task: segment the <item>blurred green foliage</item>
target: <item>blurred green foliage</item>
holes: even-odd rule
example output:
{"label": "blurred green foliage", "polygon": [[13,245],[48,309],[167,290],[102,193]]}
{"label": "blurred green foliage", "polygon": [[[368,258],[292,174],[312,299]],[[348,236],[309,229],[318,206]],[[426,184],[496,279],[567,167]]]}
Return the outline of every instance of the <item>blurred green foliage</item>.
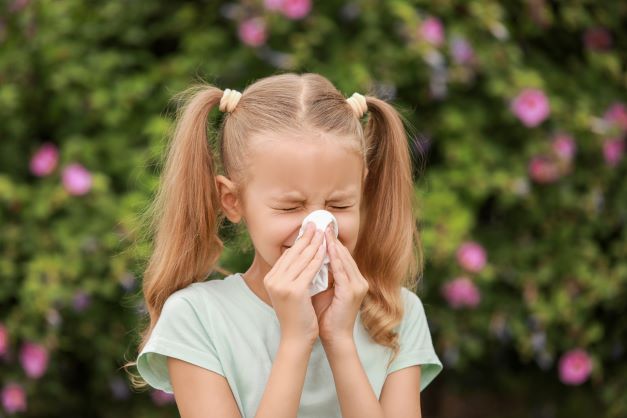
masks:
{"label": "blurred green foliage", "polygon": [[[423,395],[423,405],[435,416],[549,417],[606,416],[627,416],[626,328],[620,319],[627,311],[626,167],[619,141],[612,150],[605,141],[624,138],[623,119],[607,115],[611,105],[626,102],[627,7],[624,2],[561,1],[335,1],[315,2],[303,18],[289,17],[259,1],[223,2],[37,1],[17,0],[3,4],[0,21],[0,323],[5,327],[7,352],[0,365],[0,388],[13,381],[23,386],[28,407],[20,416],[172,416],[176,407],[153,394],[130,392],[120,365],[134,357],[142,310],[140,287],[142,264],[151,249],[148,241],[129,247],[139,237],[138,220],[156,188],[166,133],[172,121],[170,97],[200,77],[220,87],[242,90],[257,78],[285,71],[322,73],[347,95],[373,88],[381,98],[393,101],[408,117],[419,133],[410,137],[416,158],[416,192],[420,198],[419,217],[427,263],[419,294],[425,305],[438,355],[445,361],[445,371]],[[537,126],[526,126],[511,109],[511,101],[527,88],[539,89],[547,97],[551,110]],[[592,374],[581,386],[567,385],[560,378],[558,361],[566,351],[583,348],[591,358]],[[253,255],[245,232],[226,225],[223,232],[229,246],[221,263],[231,271],[243,271]],[[476,307],[451,308],[441,290],[446,282],[460,276],[471,278],[482,299]],[[49,362],[42,377],[27,377],[19,351],[26,341],[39,343],[49,351]],[[455,257],[460,244],[470,240],[481,244],[488,263],[478,272],[467,272]],[[72,163],[79,163],[91,174],[91,186],[86,194],[71,194],[63,181],[63,169]],[[28,165],[44,142],[58,147],[58,163],[49,175],[36,176]],[[552,139],[565,132],[577,147],[572,161],[556,161]],[[255,16],[262,23],[265,38],[253,46],[241,26]],[[456,414],[454,407],[481,396],[477,411]],[[532,166],[531,161],[536,155],[546,156],[548,166]]]}

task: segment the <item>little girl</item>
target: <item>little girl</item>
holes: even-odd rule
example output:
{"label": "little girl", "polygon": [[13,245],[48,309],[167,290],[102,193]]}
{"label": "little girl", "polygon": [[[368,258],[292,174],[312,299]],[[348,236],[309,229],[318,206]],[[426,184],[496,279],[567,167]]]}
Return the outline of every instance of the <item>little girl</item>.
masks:
{"label": "little girl", "polygon": [[[144,274],[143,292],[150,322],[142,335],[136,364],[141,377],[152,387],[174,394],[181,417],[360,417],[420,417],[420,393],[443,369],[435,353],[423,306],[415,292],[417,278],[422,269],[422,252],[412,206],[414,192],[410,154],[401,115],[384,100],[356,93],[347,100],[328,80],[318,74],[285,74],[262,78],[241,92],[201,83],[183,92],[184,104],[180,109],[154,207],[154,250]],[[217,233],[224,219],[245,225],[255,249],[254,260],[246,272],[208,280],[208,274],[221,270],[217,265],[224,245]],[[336,218],[339,234],[309,225],[297,240],[305,216],[316,210],[326,210]],[[218,132],[215,156],[207,135],[207,119],[216,106],[226,114]],[[310,285],[328,255],[328,288],[310,297]],[[361,117],[369,115],[364,128]],[[146,387],[141,378],[135,386]]]}

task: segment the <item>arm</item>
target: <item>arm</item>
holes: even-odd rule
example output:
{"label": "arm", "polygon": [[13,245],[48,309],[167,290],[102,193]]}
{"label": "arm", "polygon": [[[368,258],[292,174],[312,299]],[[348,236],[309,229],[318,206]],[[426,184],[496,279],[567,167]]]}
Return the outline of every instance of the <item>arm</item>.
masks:
{"label": "arm", "polygon": [[359,358],[353,338],[338,343],[323,345],[332,371],[343,418],[384,418],[384,411],[377,398],[371,386],[367,376]]}
{"label": "arm", "polygon": [[391,373],[384,382],[379,402],[376,398],[359,358],[354,341],[352,339],[333,346],[324,346],[327,354],[334,378],[343,417],[347,418],[356,417],[368,417],[379,418],[404,417],[421,418],[420,395],[420,384],[421,370],[419,365],[404,368]]}
{"label": "arm", "polygon": [[[168,366],[177,405],[182,418],[191,418],[213,416],[236,418],[242,418],[227,380],[224,376],[187,362],[168,356]],[[297,415],[309,358],[313,348],[312,344],[300,344],[281,341],[263,396],[254,418],[295,418]]]}
{"label": "arm", "polygon": [[308,364],[314,344],[307,343],[294,343],[281,340],[264,393],[254,418],[296,418],[298,411]]}
{"label": "arm", "polygon": [[211,416],[217,416],[225,418],[242,418],[227,379],[220,374],[192,364],[174,357],[168,357],[167,364],[176,402],[181,418],[199,418]]}
{"label": "arm", "polygon": [[379,400],[384,410],[386,417],[396,417],[421,418],[420,389],[421,365],[415,365],[394,371],[388,375],[384,383]]}

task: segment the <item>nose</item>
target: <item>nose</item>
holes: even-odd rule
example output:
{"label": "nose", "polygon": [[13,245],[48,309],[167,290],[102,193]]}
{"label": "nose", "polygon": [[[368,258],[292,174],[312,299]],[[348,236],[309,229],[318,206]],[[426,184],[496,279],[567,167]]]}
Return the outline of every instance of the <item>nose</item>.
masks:
{"label": "nose", "polygon": [[[298,236],[298,234],[302,225],[302,220],[301,223],[293,234],[293,238],[290,239],[291,244],[289,246],[285,246],[288,248],[294,245]],[[332,223],[329,223],[323,232],[326,232],[327,230],[333,232],[333,227]]]}

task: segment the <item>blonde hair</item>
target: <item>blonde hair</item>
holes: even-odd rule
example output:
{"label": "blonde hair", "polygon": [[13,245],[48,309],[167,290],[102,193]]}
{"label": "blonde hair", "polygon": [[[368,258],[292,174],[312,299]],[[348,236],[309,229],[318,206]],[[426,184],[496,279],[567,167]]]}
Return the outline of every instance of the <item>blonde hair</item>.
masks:
{"label": "blonde hair", "polygon": [[[183,101],[178,109],[157,194],[149,209],[154,248],[144,273],[142,290],[150,322],[140,334],[140,342],[137,352],[141,352],[157,322],[166,299],[176,291],[196,282],[204,281],[214,271],[231,274],[217,265],[225,245],[217,234],[224,219],[214,178],[218,173],[218,164],[222,164],[224,174],[238,185],[238,193],[242,192],[248,179],[247,162],[251,152],[250,139],[254,134],[272,132],[300,132],[328,134],[347,139],[362,155],[368,171],[363,190],[360,232],[353,256],[362,274],[369,282],[369,291],[361,306],[361,319],[366,330],[376,343],[389,347],[393,352],[388,368],[399,352],[398,334],[393,330],[401,321],[404,311],[404,300],[401,293],[401,285],[415,292],[423,267],[423,253],[414,214],[415,194],[413,190],[412,165],[408,141],[403,123],[406,119],[388,103],[370,94],[365,95],[368,110],[365,129],[344,96],[323,76],[313,73],[298,74],[284,73],[259,79],[244,90],[236,108],[225,114],[218,132],[209,131],[209,138],[218,138],[215,152],[208,139],[208,118],[212,110],[219,106],[224,91],[204,81],[196,83],[175,96]],[[148,385],[142,378],[131,373],[133,387],[140,388]],[[135,361],[126,363],[123,367],[136,365]]]}

